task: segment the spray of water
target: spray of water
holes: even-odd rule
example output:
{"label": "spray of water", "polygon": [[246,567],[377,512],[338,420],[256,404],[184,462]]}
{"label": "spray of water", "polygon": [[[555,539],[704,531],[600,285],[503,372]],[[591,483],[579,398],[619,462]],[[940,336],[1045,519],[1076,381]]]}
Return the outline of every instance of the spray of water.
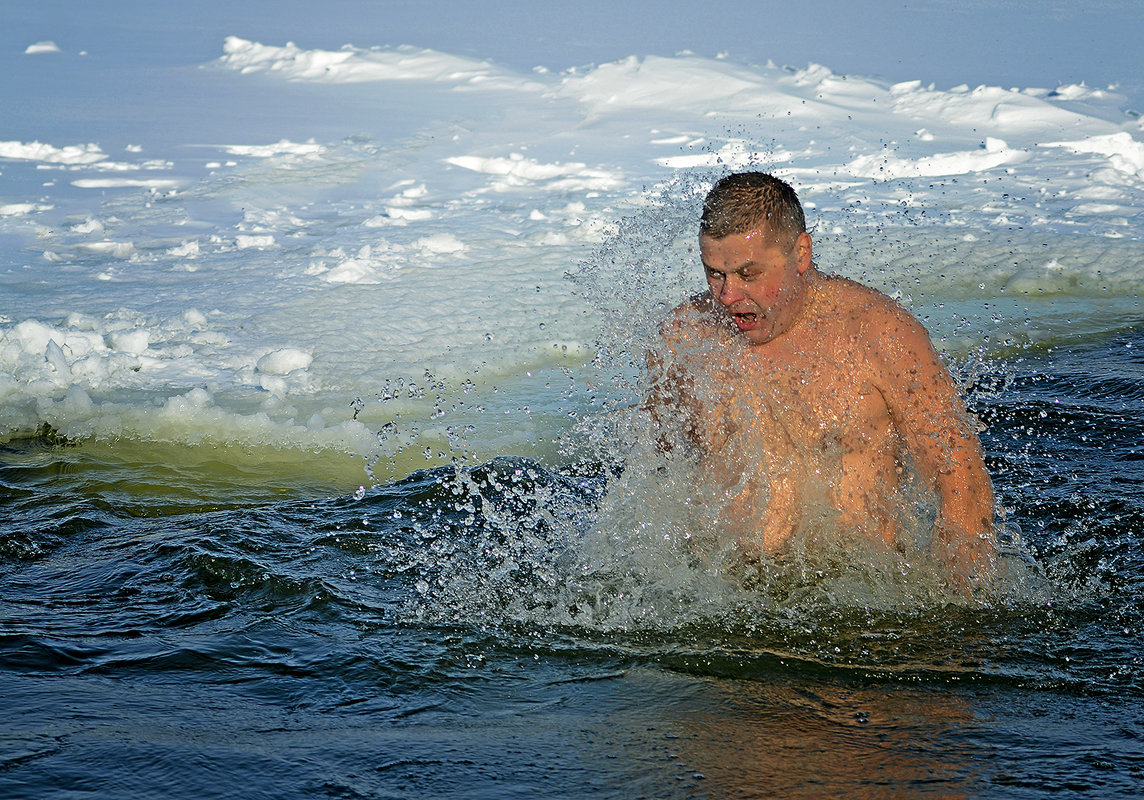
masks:
{"label": "spray of water", "polygon": [[[413,476],[427,487],[422,499],[401,509],[413,545],[386,552],[415,577],[404,613],[407,619],[442,624],[473,618],[487,624],[608,632],[718,631],[755,637],[775,631],[787,648],[809,629],[881,625],[889,614],[915,616],[939,608],[983,609],[1045,605],[1058,593],[1022,541],[1018,525],[1002,521],[998,531],[998,556],[991,572],[969,583],[951,578],[949,566],[930,544],[935,511],[932,498],[907,476],[890,500],[904,544],[891,548],[851,529],[809,501],[796,536],[782,553],[749,558],[727,526],[728,500],[741,492],[742,483],[713,483],[676,428],[640,405],[648,390],[646,358],[657,347],[660,326],[677,304],[703,287],[695,240],[695,219],[711,179],[693,175],[649,193],[641,208],[616,225],[596,255],[569,277],[601,320],[594,360],[578,369],[564,369],[555,405],[573,422],[561,430],[557,458],[545,462],[514,456],[475,460],[465,442],[481,425],[469,413],[482,402],[475,383],[455,388],[429,374],[415,385],[397,385],[379,398],[383,405],[421,403],[420,417],[441,432],[439,455],[452,461]],[[427,457],[423,428],[405,424],[396,416],[378,435],[388,472]],[[1004,382],[1002,369],[983,358],[953,364],[960,377],[982,388],[980,401]],[[750,472],[763,476],[777,468],[763,451],[745,460]],[[760,517],[766,517],[766,495],[756,497]],[[504,415],[525,419],[522,409],[509,409]]]}

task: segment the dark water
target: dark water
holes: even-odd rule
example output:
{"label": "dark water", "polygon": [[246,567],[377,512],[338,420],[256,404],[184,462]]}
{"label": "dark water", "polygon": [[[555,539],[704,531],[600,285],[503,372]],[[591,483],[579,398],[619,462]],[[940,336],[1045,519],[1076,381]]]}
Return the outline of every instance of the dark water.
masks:
{"label": "dark water", "polygon": [[10,443],[0,453],[0,798],[337,798],[1044,797],[1137,798],[1144,792],[1144,332],[1137,330],[1012,361],[978,381],[971,399],[987,427],[983,440],[1010,531],[1018,533],[1012,584],[978,597],[941,599],[907,580],[806,569],[763,591],[746,590],[669,553],[628,547],[601,524],[605,488],[622,484],[613,466],[571,464],[556,468],[509,457],[463,472],[440,467],[354,497],[277,496],[262,477],[211,480],[154,464],[118,461],[50,436]]}

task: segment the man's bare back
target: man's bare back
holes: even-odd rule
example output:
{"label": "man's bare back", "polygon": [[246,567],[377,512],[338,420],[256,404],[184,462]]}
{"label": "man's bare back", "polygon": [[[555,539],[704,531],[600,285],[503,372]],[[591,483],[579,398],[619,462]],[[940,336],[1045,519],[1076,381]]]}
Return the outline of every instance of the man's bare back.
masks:
{"label": "man's bare back", "polygon": [[701,236],[700,244],[710,292],[678,308],[663,330],[664,350],[653,357],[654,388],[649,406],[659,417],[670,406],[724,506],[722,518],[748,554],[774,553],[815,519],[832,529],[852,531],[892,547],[903,544],[903,488],[915,478],[932,495],[937,507],[936,540],[966,577],[992,553],[992,493],[973,426],[922,325],[886,296],[852,281],[820,274],[812,265],[812,243],[805,231],[790,236],[765,223],[743,232]]}

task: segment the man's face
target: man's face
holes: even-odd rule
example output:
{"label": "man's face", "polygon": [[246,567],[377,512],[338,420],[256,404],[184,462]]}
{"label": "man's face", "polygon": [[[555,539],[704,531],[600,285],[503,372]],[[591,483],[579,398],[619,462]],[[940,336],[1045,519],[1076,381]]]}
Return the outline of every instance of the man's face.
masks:
{"label": "man's face", "polygon": [[800,233],[792,246],[789,235],[776,237],[764,228],[744,234],[734,234],[718,239],[700,235],[700,252],[712,298],[726,311],[737,328],[753,345],[765,344],[784,334],[798,319],[803,307],[806,292],[804,276],[812,262],[811,241],[807,233]]}

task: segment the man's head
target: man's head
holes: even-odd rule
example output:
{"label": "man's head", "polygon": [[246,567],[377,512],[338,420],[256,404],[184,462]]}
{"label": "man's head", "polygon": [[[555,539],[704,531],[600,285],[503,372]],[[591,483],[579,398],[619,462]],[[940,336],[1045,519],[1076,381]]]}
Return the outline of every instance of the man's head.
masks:
{"label": "man's head", "polygon": [[804,212],[796,193],[790,185],[770,174],[759,172],[744,172],[727,176],[718,181],[706,197],[700,224],[700,235],[720,240],[731,234],[744,234],[754,231],[765,231],[788,246],[793,246],[799,235],[806,232]]}
{"label": "man's head", "polygon": [[760,345],[781,337],[797,323],[803,311],[807,296],[807,275],[812,267],[813,248],[810,236],[806,233],[803,213],[795,191],[787,184],[765,173],[739,173],[720,180],[710,192],[704,206],[699,240],[701,257],[711,296],[750,343]]}

